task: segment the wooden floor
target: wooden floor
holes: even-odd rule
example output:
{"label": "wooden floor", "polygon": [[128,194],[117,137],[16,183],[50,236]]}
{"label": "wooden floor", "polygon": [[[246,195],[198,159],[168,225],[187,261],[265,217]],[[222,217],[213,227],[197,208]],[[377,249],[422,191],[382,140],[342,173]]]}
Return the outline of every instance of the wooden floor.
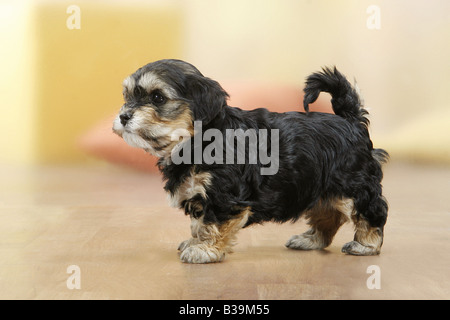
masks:
{"label": "wooden floor", "polygon": [[[385,169],[384,192],[390,204],[390,214],[385,231],[385,239],[381,256],[365,257],[346,256],[340,252],[342,245],[354,238],[351,225],[341,228],[331,246],[323,251],[296,251],[285,248],[284,243],[290,236],[307,230],[303,220],[293,224],[269,224],[247,228],[239,232],[239,243],[223,263],[204,265],[183,264],[178,260],[177,245],[190,236],[189,219],[179,211],[168,207],[160,177],[109,167],[42,167],[36,168],[0,167],[0,299],[450,299],[450,168],[418,166],[409,164],[391,163]],[[72,265],[79,266],[80,273],[68,273],[67,268]],[[69,289],[67,283],[76,285],[75,278],[80,280],[81,289]],[[370,289],[366,283],[375,284],[375,277],[380,280],[380,288]],[[377,266],[379,272],[367,272],[368,266]]]}

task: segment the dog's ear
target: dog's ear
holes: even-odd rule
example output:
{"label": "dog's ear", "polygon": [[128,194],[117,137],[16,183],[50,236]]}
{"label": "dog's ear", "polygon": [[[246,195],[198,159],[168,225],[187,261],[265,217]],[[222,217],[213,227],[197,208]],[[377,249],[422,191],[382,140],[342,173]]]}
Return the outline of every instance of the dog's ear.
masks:
{"label": "dog's ear", "polygon": [[195,74],[187,75],[186,82],[186,95],[192,102],[191,106],[194,118],[194,121],[202,121],[203,125],[208,123],[217,116],[227,103],[227,99],[229,96],[226,91],[222,88],[218,82],[204,76]]}

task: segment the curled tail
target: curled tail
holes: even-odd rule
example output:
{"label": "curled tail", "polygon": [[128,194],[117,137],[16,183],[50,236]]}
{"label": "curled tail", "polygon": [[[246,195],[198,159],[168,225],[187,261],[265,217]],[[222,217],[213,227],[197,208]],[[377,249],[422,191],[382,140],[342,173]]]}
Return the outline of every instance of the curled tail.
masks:
{"label": "curled tail", "polygon": [[315,102],[321,92],[326,92],[331,94],[332,98],[331,102],[333,110],[335,114],[349,120],[354,119],[368,126],[369,122],[367,117],[368,113],[363,107],[358,91],[351,85],[344,75],[339,72],[336,68],[329,68],[325,67],[322,71],[311,74],[306,81],[304,100],[304,107],[306,112],[309,112],[309,104]]}

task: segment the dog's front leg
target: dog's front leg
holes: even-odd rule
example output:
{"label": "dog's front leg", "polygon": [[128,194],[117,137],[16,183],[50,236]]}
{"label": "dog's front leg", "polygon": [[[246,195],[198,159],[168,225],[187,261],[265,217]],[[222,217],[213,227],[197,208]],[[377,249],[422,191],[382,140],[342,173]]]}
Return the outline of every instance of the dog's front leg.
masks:
{"label": "dog's front leg", "polygon": [[204,224],[203,217],[197,218],[191,217],[191,230],[192,238],[185,241],[180,244],[179,249],[181,252],[180,258],[182,262],[191,263],[209,263],[222,261],[227,251],[226,245],[223,240],[223,237],[220,232],[220,227],[215,224]]}
{"label": "dog's front leg", "polygon": [[199,230],[203,225],[203,216],[198,219],[191,216],[191,224],[190,229],[191,227],[191,233],[192,237],[180,243],[178,249],[181,253],[182,252],[187,248],[200,242],[198,236]]}
{"label": "dog's front leg", "polygon": [[192,238],[181,243],[178,249],[181,251],[180,258],[182,262],[191,263],[206,263],[219,262],[223,260],[226,254],[232,252],[232,247],[235,243],[236,237],[236,233],[246,224],[251,210],[245,209],[242,213],[221,224],[208,224],[203,222],[203,216],[199,218],[191,217],[191,228]]}

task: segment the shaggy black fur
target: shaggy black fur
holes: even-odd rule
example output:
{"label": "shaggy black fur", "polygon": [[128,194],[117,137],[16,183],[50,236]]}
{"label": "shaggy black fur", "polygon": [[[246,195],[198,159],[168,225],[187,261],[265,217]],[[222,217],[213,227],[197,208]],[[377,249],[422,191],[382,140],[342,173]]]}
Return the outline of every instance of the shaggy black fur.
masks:
{"label": "shaggy black fur", "polygon": [[[387,217],[388,206],[382,194],[382,164],[388,160],[388,153],[381,149],[374,149],[368,131],[369,121],[357,91],[336,68],[326,68],[309,76],[306,81],[304,100],[305,112],[275,113],[262,108],[249,111],[227,106],[228,95],[218,82],[203,76],[194,66],[179,60],[161,60],[142,67],[124,82],[125,103],[114,123],[113,130],[128,142],[160,156],[158,165],[166,183],[164,188],[171,196],[171,204],[185,210],[193,219],[193,238],[179,245],[182,261],[200,263],[220,261],[228,250],[237,228],[267,221],[279,222],[294,221],[306,214],[312,228],[302,235],[292,237],[285,246],[296,249],[316,249],[328,246],[337,230],[344,221],[352,220],[355,224],[355,239],[343,246],[342,251],[350,254],[365,255],[378,254],[383,241],[383,230]],[[224,144],[222,150],[213,148],[223,163],[198,161],[198,150],[202,156],[212,142],[202,138],[207,129],[215,129]],[[254,130],[257,138],[249,150],[250,137],[242,149],[235,137],[231,149],[235,161],[231,164],[225,161],[230,150],[227,135],[228,129]],[[330,93],[334,114],[309,112],[309,104],[314,102],[322,91]],[[190,137],[176,147],[169,132],[178,128],[181,124]],[[180,164],[173,162],[174,149],[191,160]],[[263,175],[261,169],[273,168],[274,161],[278,161],[276,173]],[[260,133],[268,131],[268,138],[262,150],[254,147],[263,145]],[[261,161],[259,152],[270,155],[271,164]],[[239,152],[246,154],[245,163],[238,165]],[[256,152],[256,163],[250,161],[250,151]],[[278,143],[277,151],[271,147],[272,140]],[[195,127],[194,123],[201,123],[201,130]],[[133,120],[138,109],[137,123]],[[278,157],[271,157],[278,151]]]}
{"label": "shaggy black fur", "polygon": [[[186,208],[186,214],[191,214],[197,217],[204,214],[204,223],[213,223],[220,224],[232,218],[246,207],[250,207],[253,213],[249,219],[247,225],[268,221],[283,222],[298,219],[305,210],[311,209],[321,200],[341,198],[350,198],[354,200],[357,215],[366,219],[372,227],[378,227],[382,230],[387,218],[387,205],[382,195],[382,172],[381,165],[388,157],[386,150],[374,149],[368,133],[367,111],[362,107],[358,94],[343,75],[335,69],[325,68],[323,72],[315,73],[308,77],[306,82],[304,102],[306,113],[300,112],[277,113],[262,109],[247,111],[231,107],[226,104],[228,95],[217,82],[205,77],[196,69],[194,73],[186,74],[174,66],[165,64],[163,79],[177,90],[180,96],[190,103],[195,120],[201,120],[203,124],[203,131],[212,128],[220,129],[224,134],[226,129],[279,129],[279,171],[274,175],[260,175],[261,164],[195,164],[196,172],[208,172],[213,176],[212,183],[207,189],[207,199],[198,196],[191,200],[200,202],[204,212],[189,212],[186,200],[182,205]],[[165,191],[173,193],[181,182],[190,174],[192,164],[169,165],[160,163],[160,168],[166,181]],[[308,105],[316,100],[321,91],[328,92],[332,95],[332,105],[335,115],[308,111]]]}

